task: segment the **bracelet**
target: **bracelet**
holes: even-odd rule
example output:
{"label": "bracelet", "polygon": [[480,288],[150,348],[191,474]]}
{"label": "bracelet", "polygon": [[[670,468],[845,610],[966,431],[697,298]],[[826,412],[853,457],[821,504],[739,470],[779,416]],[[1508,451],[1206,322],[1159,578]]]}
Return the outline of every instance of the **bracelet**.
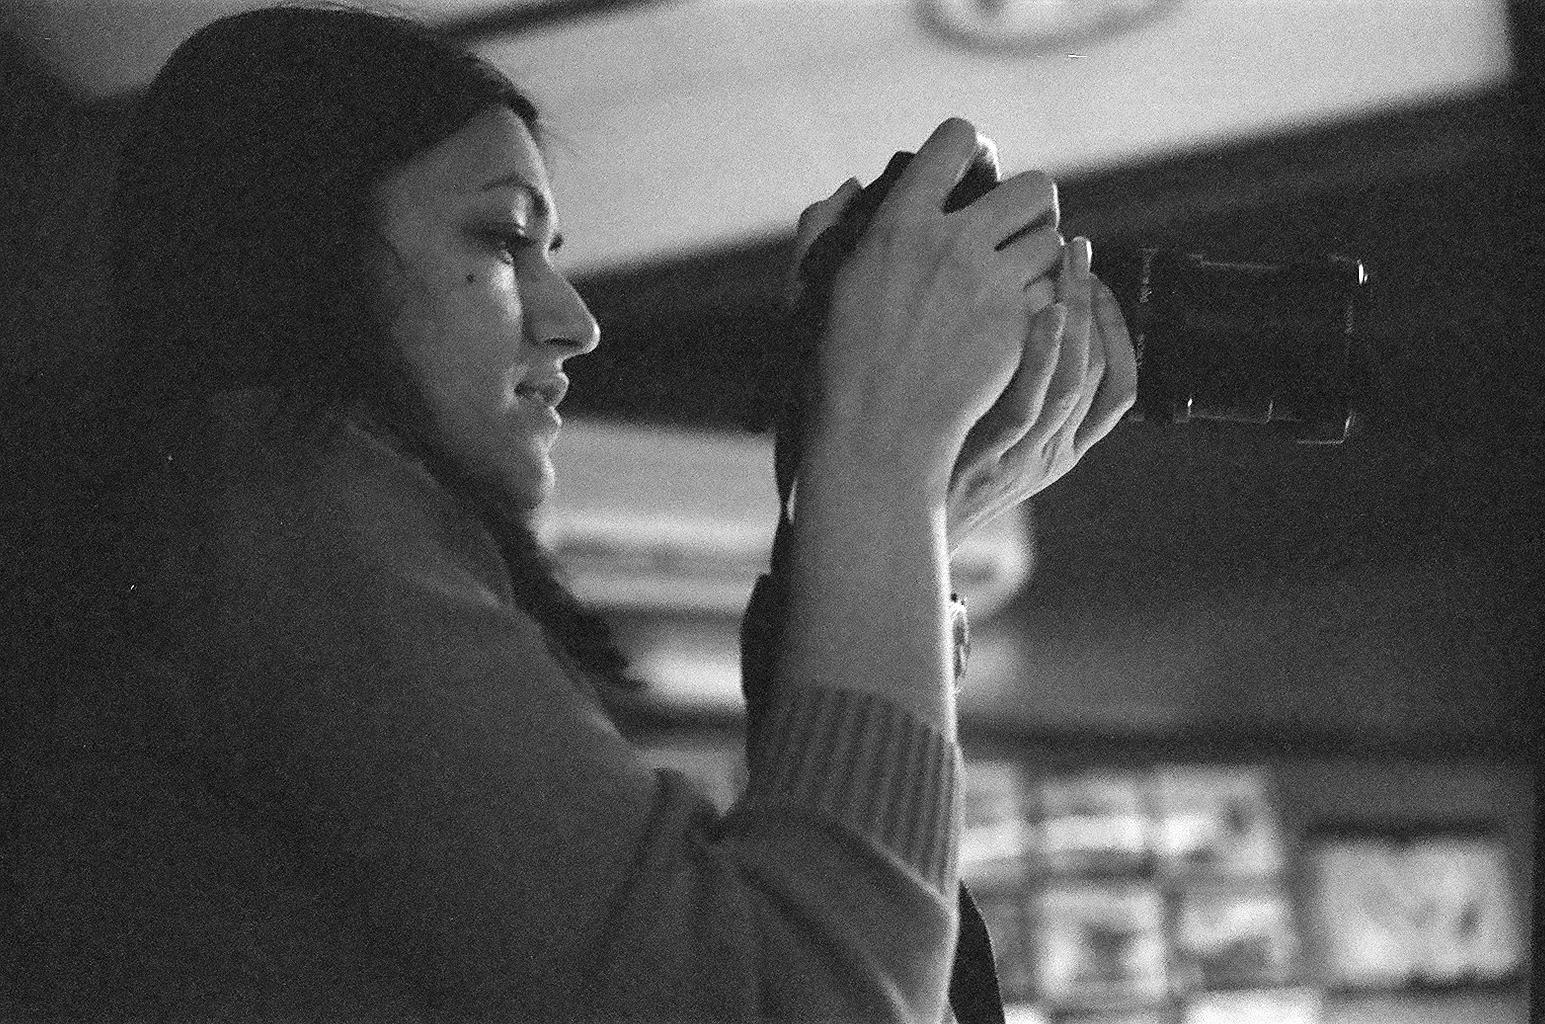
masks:
{"label": "bracelet", "polygon": [[970,633],[965,599],[957,593],[952,593],[950,599],[950,621],[953,646],[953,672],[955,689],[958,694],[963,685],[969,659],[970,647]]}

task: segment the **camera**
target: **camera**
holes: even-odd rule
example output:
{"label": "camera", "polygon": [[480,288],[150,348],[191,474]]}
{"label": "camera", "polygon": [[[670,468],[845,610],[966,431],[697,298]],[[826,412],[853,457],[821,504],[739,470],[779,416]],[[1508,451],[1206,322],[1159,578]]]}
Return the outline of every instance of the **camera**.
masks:
{"label": "camera", "polygon": [[[1370,309],[1370,278],[1361,260],[1336,254],[1311,261],[1260,262],[1219,259],[1171,247],[1096,245],[1094,272],[1112,289],[1126,319],[1138,363],[1137,401],[1125,420],[1166,426],[1200,421],[1252,427],[1304,444],[1338,444],[1352,434],[1374,398],[1374,365],[1366,328]],[[795,420],[814,348],[823,329],[836,273],[913,154],[899,152],[880,176],[851,200],[838,221],[813,241],[798,270],[803,287],[791,326],[789,350],[773,355],[768,378],[780,382],[768,398],[780,404],[783,422]],[[997,184],[992,168],[975,164],[947,197],[945,212],[961,209]]]}

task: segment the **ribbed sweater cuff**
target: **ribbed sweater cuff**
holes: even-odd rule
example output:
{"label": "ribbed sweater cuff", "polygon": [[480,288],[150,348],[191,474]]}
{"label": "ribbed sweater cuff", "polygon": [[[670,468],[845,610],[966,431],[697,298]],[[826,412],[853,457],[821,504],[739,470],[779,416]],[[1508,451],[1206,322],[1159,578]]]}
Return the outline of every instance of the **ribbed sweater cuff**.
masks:
{"label": "ribbed sweater cuff", "polygon": [[898,856],[943,895],[953,898],[957,886],[961,750],[936,730],[879,695],[848,690],[804,688],[782,695],[752,723],[748,756],[749,783],[741,805],[742,813],[795,810],[814,813],[840,824]]}

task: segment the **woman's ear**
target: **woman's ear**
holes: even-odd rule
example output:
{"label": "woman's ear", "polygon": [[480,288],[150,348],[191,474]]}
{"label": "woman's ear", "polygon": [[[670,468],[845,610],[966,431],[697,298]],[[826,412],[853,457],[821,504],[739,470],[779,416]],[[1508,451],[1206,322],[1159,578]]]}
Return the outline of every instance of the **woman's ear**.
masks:
{"label": "woman's ear", "polygon": [[369,232],[366,239],[363,265],[367,280],[367,296],[372,309],[382,324],[389,327],[400,319],[411,308],[410,301],[416,290],[427,296],[429,289],[421,274],[417,272],[408,259],[384,232],[378,229]]}

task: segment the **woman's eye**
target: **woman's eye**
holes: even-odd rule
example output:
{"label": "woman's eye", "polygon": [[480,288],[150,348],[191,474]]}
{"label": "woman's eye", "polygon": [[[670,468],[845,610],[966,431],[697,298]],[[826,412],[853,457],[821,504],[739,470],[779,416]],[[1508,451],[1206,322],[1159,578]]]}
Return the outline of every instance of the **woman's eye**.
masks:
{"label": "woman's eye", "polygon": [[474,235],[480,243],[486,245],[505,263],[514,265],[524,253],[546,258],[557,252],[564,242],[561,234],[553,233],[549,238],[545,232],[534,232],[513,224],[496,224],[474,229]]}
{"label": "woman's eye", "polygon": [[517,231],[497,231],[491,233],[489,237],[495,248],[511,262],[521,253],[534,248],[536,244],[535,240],[528,235]]}
{"label": "woman's eye", "polygon": [[[522,253],[540,251],[541,239],[522,230],[503,228],[486,232],[486,238],[507,262],[513,262]],[[562,237],[555,235],[547,245],[547,253],[555,253],[562,245]]]}

